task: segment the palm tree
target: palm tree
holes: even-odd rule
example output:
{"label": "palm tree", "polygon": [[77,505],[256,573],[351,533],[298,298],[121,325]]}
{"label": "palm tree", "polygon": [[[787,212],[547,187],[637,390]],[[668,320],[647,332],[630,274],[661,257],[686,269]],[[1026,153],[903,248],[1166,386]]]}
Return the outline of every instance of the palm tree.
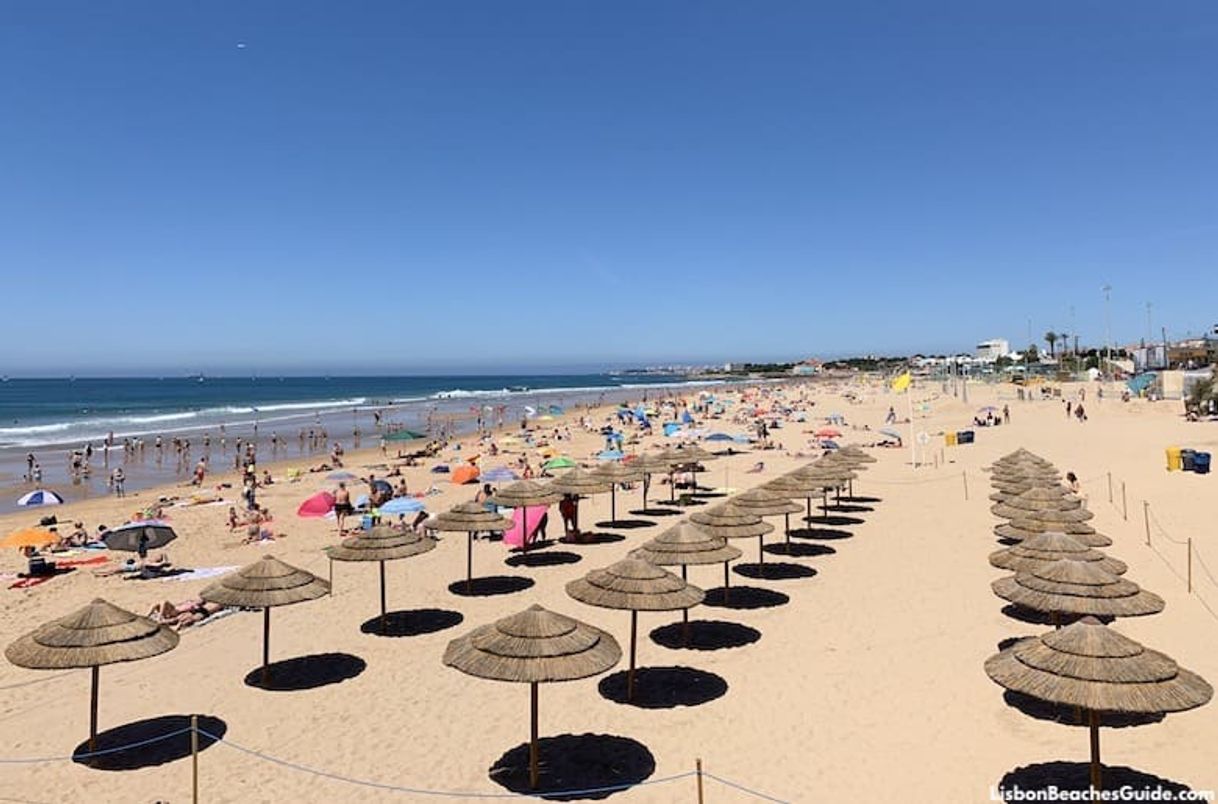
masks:
{"label": "palm tree", "polygon": [[1057,333],[1052,331],[1047,331],[1044,336],[1044,339],[1049,346],[1051,358],[1055,356],[1055,344],[1059,337]]}
{"label": "palm tree", "polygon": [[1063,343],[1063,351],[1064,353],[1069,351],[1070,337],[1068,333],[1063,332],[1058,334],[1058,340]]}

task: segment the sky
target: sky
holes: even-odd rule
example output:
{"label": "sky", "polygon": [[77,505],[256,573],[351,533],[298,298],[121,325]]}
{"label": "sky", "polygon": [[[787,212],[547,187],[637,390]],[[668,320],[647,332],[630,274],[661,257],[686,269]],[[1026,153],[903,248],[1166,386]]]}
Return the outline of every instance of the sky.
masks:
{"label": "sky", "polygon": [[1017,348],[1053,329],[1092,343],[1202,333],[1218,322],[1218,5],[1208,1],[854,2],[501,2],[184,2],[7,0],[0,36],[0,372],[15,375],[151,371],[409,372],[524,369],[970,350],[978,340],[1004,336]]}

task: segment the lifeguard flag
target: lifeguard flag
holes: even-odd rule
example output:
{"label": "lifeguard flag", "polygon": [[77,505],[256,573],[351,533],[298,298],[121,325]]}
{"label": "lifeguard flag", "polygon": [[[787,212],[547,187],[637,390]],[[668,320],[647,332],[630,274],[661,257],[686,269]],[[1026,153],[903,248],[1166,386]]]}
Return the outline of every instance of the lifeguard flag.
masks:
{"label": "lifeguard flag", "polygon": [[912,381],[911,373],[907,371],[894,379],[891,384],[892,390],[899,393],[908,389]]}

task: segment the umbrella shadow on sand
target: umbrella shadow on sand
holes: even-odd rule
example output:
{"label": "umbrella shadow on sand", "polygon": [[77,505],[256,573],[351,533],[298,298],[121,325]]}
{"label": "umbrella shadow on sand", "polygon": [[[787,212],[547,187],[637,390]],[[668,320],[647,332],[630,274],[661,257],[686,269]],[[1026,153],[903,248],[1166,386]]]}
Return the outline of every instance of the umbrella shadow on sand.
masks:
{"label": "umbrella shadow on sand", "polygon": [[843,495],[840,500],[847,503],[852,503],[873,505],[882,502],[882,498],[871,496],[849,496]]}
{"label": "umbrella shadow on sand", "polygon": [[834,512],[843,514],[850,513],[866,513],[875,511],[873,507],[863,505],[846,503],[833,504],[828,506],[828,510]]}
{"label": "umbrella shadow on sand", "polygon": [[456,595],[466,597],[482,597],[512,594],[532,587],[535,582],[531,578],[520,576],[501,576],[493,576],[475,577],[468,583],[464,580],[453,582],[448,587],[449,592]]}
{"label": "umbrella shadow on sand", "polygon": [[[1002,607],[1001,612],[1008,617],[1021,622],[1038,625],[1053,625],[1058,624],[1064,626],[1072,623],[1087,615],[1060,613],[1055,623],[1052,613],[1038,611],[1013,604],[1008,604]],[[1106,615],[1101,616],[1089,615],[1106,624],[1110,624],[1114,618]]]}
{"label": "umbrella shadow on sand", "polygon": [[[1085,762],[1062,762],[1058,761],[1023,766],[1006,773],[997,784],[1008,790],[1019,788],[1023,793],[1055,787],[1059,791],[1087,791],[1090,787],[1090,765]],[[1103,783],[1105,790],[1116,791],[1128,785],[1134,791],[1159,789],[1177,793],[1176,799],[1183,800],[1178,794],[1192,789],[1186,785],[1124,766],[1105,765]]]}
{"label": "umbrella shadow on sand", "polygon": [[540,771],[537,787],[531,787],[529,777],[529,743],[520,744],[507,752],[488,770],[491,780],[512,792],[552,800],[602,799],[647,780],[655,771],[655,758],[647,747],[635,740],[619,736],[599,734],[566,734],[539,739]]}
{"label": "umbrella shadow on sand", "polygon": [[820,525],[832,527],[841,527],[864,524],[865,520],[858,517],[831,514],[827,515],[821,514],[817,514],[810,517],[801,517],[802,521],[812,525]]}
{"label": "umbrella shadow on sand", "polygon": [[[133,770],[161,765],[191,756],[190,715],[166,715],[126,724],[98,733],[95,748],[90,753],[87,739],[73,751],[73,761],[93,769],[113,771]],[[200,751],[210,747],[227,732],[227,725],[223,720],[209,715],[198,715],[199,730],[213,736],[199,734],[198,745]]]}
{"label": "umbrella shadow on sand", "polygon": [[850,531],[833,528],[824,528],[804,527],[802,528],[792,528],[789,533],[792,538],[824,541],[839,540],[853,538],[854,534]]}
{"label": "umbrella shadow on sand", "polygon": [[504,560],[507,565],[513,567],[528,567],[537,568],[577,563],[583,559],[579,554],[567,551],[550,550],[546,551],[520,553],[512,555]]}
{"label": "umbrella shadow on sand", "polygon": [[564,537],[559,540],[561,543],[569,545],[594,545],[609,544],[624,541],[626,537],[621,534],[596,531],[585,531],[580,533],[578,537]]}
{"label": "umbrella shadow on sand", "polygon": [[837,553],[836,549],[829,545],[816,543],[810,544],[795,542],[790,543],[780,542],[765,545],[764,550],[767,554],[796,558],[810,558]]}
{"label": "umbrella shadow on sand", "polygon": [[391,611],[386,613],[383,624],[381,617],[377,616],[370,619],[361,624],[360,629],[362,633],[388,637],[411,637],[434,633],[454,627],[465,620],[461,613],[450,610],[428,608],[424,609]]}
{"label": "umbrella shadow on sand", "polygon": [[[1088,726],[1085,718],[1080,717],[1078,710],[1073,706],[1045,701],[1025,694],[1007,690],[1003,694],[1004,703],[1035,719],[1055,722],[1063,725],[1084,728]],[[1165,717],[1164,713],[1136,713],[1102,712],[1099,716],[1099,725],[1103,727],[1118,728],[1145,725],[1161,722]]]}
{"label": "umbrella shadow on sand", "polygon": [[634,699],[627,700],[627,671],[620,671],[604,677],[597,686],[603,698],[617,703],[647,709],[664,709],[682,706],[691,707],[701,705],[725,695],[728,689],[727,681],[715,673],[682,666],[665,666],[661,667],[641,667],[635,671]]}
{"label": "umbrella shadow on sand", "polygon": [[815,576],[817,572],[813,567],[787,562],[767,562],[763,563],[745,563],[733,565],[733,572],[746,578],[773,581],[784,580],[807,579]]}
{"label": "umbrella shadow on sand", "polygon": [[653,642],[663,647],[676,650],[689,650],[710,651],[742,647],[757,642],[761,636],[760,631],[755,628],[735,622],[712,620],[691,620],[688,624],[688,642],[686,638],[686,627],[684,623],[672,623],[651,630],[650,637]]}
{"label": "umbrella shadow on sand", "polygon": [[244,679],[245,685],[271,691],[302,691],[339,683],[360,675],[367,667],[365,660],[351,654],[334,652],[301,656],[272,663],[267,666],[268,677],[265,683],[261,667],[251,671]]}
{"label": "umbrella shadow on sand", "polygon": [[638,517],[655,517],[680,516],[681,512],[672,508],[643,508],[641,509],[633,509],[628,512],[632,515]]}
{"label": "umbrella shadow on sand", "polygon": [[653,526],[657,523],[644,519],[618,519],[616,520],[606,520],[595,523],[595,526],[600,529],[609,529],[628,530],[644,528]]}
{"label": "umbrella shadow on sand", "polygon": [[746,586],[733,586],[728,589],[721,587],[707,589],[703,605],[713,607],[742,610],[747,610],[776,607],[789,603],[791,597],[781,592],[765,588]]}

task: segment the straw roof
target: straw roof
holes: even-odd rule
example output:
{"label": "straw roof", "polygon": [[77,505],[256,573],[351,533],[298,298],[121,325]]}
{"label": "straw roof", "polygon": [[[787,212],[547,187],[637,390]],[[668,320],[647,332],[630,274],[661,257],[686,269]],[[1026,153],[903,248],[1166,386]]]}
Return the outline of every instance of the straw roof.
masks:
{"label": "straw roof", "polygon": [[686,609],[701,603],[706,595],[702,590],[689,584],[678,576],[642,559],[628,558],[602,569],[592,570],[583,577],[567,583],[566,591],[572,598],[588,604],[605,608],[653,611],[664,611]]}
{"label": "straw roof", "polygon": [[1092,512],[1082,508],[1066,510],[1037,510],[1028,512],[1028,518],[1038,521],[1045,525],[1086,522],[1095,516]]}
{"label": "straw roof", "polygon": [[805,498],[817,495],[827,489],[836,487],[839,483],[834,479],[821,476],[814,477],[807,474],[788,473],[766,483],[762,487],[783,494],[789,494],[796,497]]}
{"label": "straw roof", "polygon": [[62,669],[91,667],[138,660],[155,656],[173,649],[179,643],[179,635],[171,629],[98,598],[75,612],[47,623],[10,644],[4,654],[13,665],[34,669]]}
{"label": "straw roof", "polygon": [[1142,589],[1135,583],[1107,572],[1093,562],[1067,560],[1063,559],[1028,571],[994,581],[991,586],[996,595],[1015,604],[1038,611],[1104,616],[1138,616],[1156,613],[1163,610],[1165,604],[1162,598]]}
{"label": "straw roof", "polygon": [[227,606],[236,606],[248,608],[266,608],[299,603],[319,598],[329,593],[330,587],[328,582],[310,573],[287,564],[267,554],[257,561],[223,577],[203,590],[200,596],[205,600]]}
{"label": "straw roof", "polygon": [[696,444],[687,444],[674,449],[673,452],[679,463],[700,462],[715,460],[718,456],[705,450]]}
{"label": "straw roof", "polygon": [[692,524],[712,535],[727,539],[760,536],[771,532],[775,529],[772,524],[764,522],[756,513],[728,502],[691,515],[689,519]]}
{"label": "straw roof", "polygon": [[565,494],[580,495],[588,495],[609,492],[612,486],[611,482],[591,471],[576,467],[550,483],[549,488]]}
{"label": "straw roof", "polygon": [[1017,572],[1033,570],[1061,559],[1086,562],[1094,562],[1104,570],[1114,575],[1124,574],[1127,570],[1127,564],[1087,547],[1068,535],[1054,532],[1047,532],[1032,536],[1015,546],[994,552],[988,557],[992,566]]}
{"label": "straw roof", "polygon": [[630,463],[642,473],[668,473],[676,464],[680,463],[680,459],[672,449],[665,449],[655,453],[643,453]]}
{"label": "straw roof", "polygon": [[1067,489],[1061,486],[1049,487],[1043,486],[1032,488],[1008,499],[1008,504],[1013,507],[1032,511],[1039,510],[1074,510],[1082,507],[1082,499],[1072,493]]}
{"label": "straw roof", "polygon": [[790,497],[779,492],[763,487],[759,487],[737,495],[730,499],[730,503],[735,506],[760,517],[796,513],[803,510],[802,506],[793,502]]}
{"label": "straw roof", "polygon": [[1090,526],[1083,523],[1058,523],[1050,524],[1022,517],[993,527],[994,534],[1001,538],[1017,540],[1023,540],[1045,532],[1063,532],[1082,545],[1094,548],[1112,546],[1112,540],[1108,537],[1098,533]]}
{"label": "straw roof", "polygon": [[482,502],[466,502],[455,506],[451,509],[441,513],[428,523],[428,528],[445,532],[475,532],[488,531],[493,532],[509,530],[513,525],[513,521],[493,511],[487,510]]}
{"label": "straw roof", "polygon": [[557,502],[563,497],[561,493],[531,480],[522,480],[513,483],[496,491],[490,499],[493,504],[514,508],[538,505],[549,505]]}
{"label": "straw roof", "polygon": [[838,453],[846,456],[857,463],[868,464],[875,463],[878,459],[867,453],[859,446],[855,444],[850,444],[840,449]]}
{"label": "straw roof", "polygon": [[1201,706],[1212,698],[1213,688],[1201,677],[1180,667],[1168,656],[1147,648],[1091,618],[1086,618],[1062,629],[1020,641],[985,661],[985,669],[990,678],[1003,687],[1047,701],[1081,707],[1091,711],[1138,713],[1178,712]]}
{"label": "straw roof", "polygon": [[600,674],[617,664],[622,654],[620,646],[609,633],[534,604],[526,610],[480,627],[449,642],[443,658],[444,664],[476,677],[511,682],[553,682],[575,680]]}
{"label": "straw roof", "polygon": [[629,464],[613,461],[599,466],[592,474],[610,485],[620,483],[641,481],[643,477],[643,471],[635,466],[633,461]]}
{"label": "straw roof", "polygon": [[725,539],[712,535],[684,520],[643,545],[636,552],[642,558],[656,565],[698,565],[720,563],[737,559],[743,554],[739,549],[729,545]]}
{"label": "straw roof", "polygon": [[359,535],[345,539],[339,545],[327,547],[325,551],[330,558],[342,561],[383,561],[407,558],[427,552],[435,548],[437,542],[429,537],[387,526],[378,526]]}

